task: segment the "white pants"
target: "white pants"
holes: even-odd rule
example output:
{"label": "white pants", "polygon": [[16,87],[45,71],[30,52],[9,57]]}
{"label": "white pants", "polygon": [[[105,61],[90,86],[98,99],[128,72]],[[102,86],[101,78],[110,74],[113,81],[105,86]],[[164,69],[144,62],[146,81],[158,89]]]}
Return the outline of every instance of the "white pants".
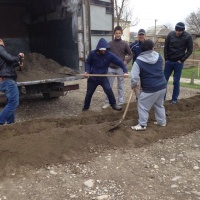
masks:
{"label": "white pants", "polygon": [[[117,77],[117,83],[118,97],[116,98],[118,106],[119,105],[120,105],[124,103],[124,77]],[[108,70],[108,74],[115,75],[122,75],[124,74],[122,69],[120,68],[114,69],[109,67]],[[114,81],[115,77],[108,77],[108,78],[111,88],[113,88]],[[108,98],[106,95],[105,103],[108,104],[109,102]]]}

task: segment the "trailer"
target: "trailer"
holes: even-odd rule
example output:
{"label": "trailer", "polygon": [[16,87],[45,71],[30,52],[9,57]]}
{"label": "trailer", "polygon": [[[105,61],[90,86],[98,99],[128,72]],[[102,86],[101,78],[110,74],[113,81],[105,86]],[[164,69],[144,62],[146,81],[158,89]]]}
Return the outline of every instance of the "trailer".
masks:
{"label": "trailer", "polygon": [[[52,59],[61,65],[71,68],[77,73],[82,73],[85,69],[85,61],[91,49],[95,49],[99,39],[103,37],[108,41],[112,40],[113,36],[113,26],[114,22],[113,13],[114,8],[112,0],[0,0],[0,24],[1,22],[0,36],[4,41],[7,51],[11,54],[15,55],[22,51],[25,55],[26,60],[26,54],[34,52],[44,55],[47,59]],[[40,93],[46,98],[54,98],[64,95],[67,91],[79,89],[79,84],[70,84],[70,81],[79,79],[81,77],[73,76],[74,75],[65,77],[35,80],[29,80],[17,82],[20,91],[20,95]]]}

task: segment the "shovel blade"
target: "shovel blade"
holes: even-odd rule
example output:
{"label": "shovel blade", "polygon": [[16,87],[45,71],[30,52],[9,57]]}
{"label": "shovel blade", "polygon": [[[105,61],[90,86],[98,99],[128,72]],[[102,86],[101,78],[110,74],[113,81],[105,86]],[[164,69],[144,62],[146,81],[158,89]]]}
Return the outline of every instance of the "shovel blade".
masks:
{"label": "shovel blade", "polygon": [[119,127],[123,120],[122,119],[115,124],[108,130],[109,132],[114,130],[118,128],[119,128]]}
{"label": "shovel blade", "polygon": [[109,133],[110,132],[114,130],[119,127],[122,122],[125,118],[129,105],[133,94],[133,90],[131,90],[131,91],[128,102],[123,115],[121,120],[109,129]]}

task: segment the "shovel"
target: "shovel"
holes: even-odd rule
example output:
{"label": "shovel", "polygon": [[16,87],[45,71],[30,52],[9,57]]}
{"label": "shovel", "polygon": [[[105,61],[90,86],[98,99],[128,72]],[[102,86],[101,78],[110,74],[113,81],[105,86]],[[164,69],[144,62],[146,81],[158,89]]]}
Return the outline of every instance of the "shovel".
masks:
{"label": "shovel", "polygon": [[[88,77],[124,77],[124,75],[120,75],[108,74],[87,74]],[[76,76],[84,76],[84,74],[76,74]]]}
{"label": "shovel", "polygon": [[130,96],[127,104],[124,112],[122,117],[119,121],[119,122],[115,124],[112,128],[109,129],[109,131],[113,131],[114,129],[118,128],[125,118],[126,115],[129,107],[130,102],[132,98],[133,94],[133,92],[135,91],[131,90]]}

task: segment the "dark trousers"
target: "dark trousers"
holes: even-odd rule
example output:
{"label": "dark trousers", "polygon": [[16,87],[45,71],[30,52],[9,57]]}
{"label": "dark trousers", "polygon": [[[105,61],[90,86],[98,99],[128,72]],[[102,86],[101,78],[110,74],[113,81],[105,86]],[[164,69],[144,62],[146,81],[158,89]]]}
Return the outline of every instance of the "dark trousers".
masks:
{"label": "dark trousers", "polygon": [[89,109],[91,101],[93,94],[95,91],[97,87],[97,86],[101,85],[104,91],[108,97],[110,105],[112,106],[116,104],[116,100],[111,87],[109,82],[107,78],[108,77],[96,78],[95,78],[91,77],[93,78],[88,78],[87,85],[87,90],[85,99],[84,106],[85,109]]}
{"label": "dark trousers", "polygon": [[177,101],[178,99],[178,98],[180,91],[180,80],[181,76],[184,63],[174,62],[170,61],[167,61],[165,64],[164,74],[167,81],[167,83],[172,73],[173,72],[174,72],[173,77],[173,83],[174,87],[173,88],[172,101]]}

